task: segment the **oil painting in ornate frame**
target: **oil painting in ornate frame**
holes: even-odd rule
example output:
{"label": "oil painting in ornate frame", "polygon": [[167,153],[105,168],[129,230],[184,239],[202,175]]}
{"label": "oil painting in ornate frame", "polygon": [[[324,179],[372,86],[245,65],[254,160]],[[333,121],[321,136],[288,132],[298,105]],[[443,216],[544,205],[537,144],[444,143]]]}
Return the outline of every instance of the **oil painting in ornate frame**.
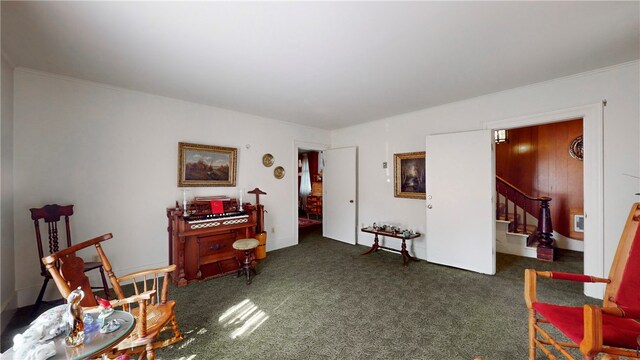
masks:
{"label": "oil painting in ornate frame", "polygon": [[232,187],[236,186],[237,159],[237,148],[195,144],[179,142],[178,187]]}
{"label": "oil painting in ornate frame", "polygon": [[394,197],[405,198],[426,199],[426,167],[425,162],[426,156],[426,152],[413,152],[409,153],[404,153],[394,154]]}

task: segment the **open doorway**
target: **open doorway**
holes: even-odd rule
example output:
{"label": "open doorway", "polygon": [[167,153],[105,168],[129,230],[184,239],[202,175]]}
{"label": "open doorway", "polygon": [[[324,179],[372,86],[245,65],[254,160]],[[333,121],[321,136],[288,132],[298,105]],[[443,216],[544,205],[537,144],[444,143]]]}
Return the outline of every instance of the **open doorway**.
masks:
{"label": "open doorway", "polygon": [[[324,152],[329,145],[301,142],[294,142],[294,143],[294,167],[296,170],[296,179],[293,190],[295,201],[293,205],[295,209],[295,230],[294,228],[295,243],[299,245],[301,237],[312,235],[322,235],[322,222],[324,213],[323,208],[324,203],[322,195],[323,185],[325,179],[324,164]],[[305,165],[305,171],[308,171],[308,194],[304,200],[301,194],[301,189],[303,173],[303,165]],[[320,196],[320,198],[311,198],[312,202],[316,201],[314,208],[310,211],[307,207],[309,203],[309,196]]]}
{"label": "open doorway", "polygon": [[298,236],[299,242],[303,241],[304,237],[313,234],[322,233],[323,201],[323,178],[324,160],[322,151],[298,148],[298,194]]}
{"label": "open doorway", "polygon": [[[552,228],[551,236],[554,240],[555,256],[556,260],[564,257],[583,263],[584,239],[584,176],[582,146],[583,120],[579,118],[565,121],[510,129],[502,133],[503,138],[496,138],[496,148],[497,214],[501,226],[496,227],[497,251],[499,252],[535,258],[538,242],[537,231],[541,204],[548,204]],[[552,198],[547,202],[539,201],[544,197]]]}
{"label": "open doorway", "polygon": [[[568,120],[583,118],[583,141],[585,145],[583,153],[584,215],[584,273],[592,276],[605,277],[604,254],[604,207],[603,134],[604,102],[593,103],[593,104],[563,109],[546,113],[530,115],[509,119],[485,123],[483,128],[490,129],[511,129],[560,122]],[[600,284],[584,284],[584,295],[602,299],[604,295],[604,286]]]}

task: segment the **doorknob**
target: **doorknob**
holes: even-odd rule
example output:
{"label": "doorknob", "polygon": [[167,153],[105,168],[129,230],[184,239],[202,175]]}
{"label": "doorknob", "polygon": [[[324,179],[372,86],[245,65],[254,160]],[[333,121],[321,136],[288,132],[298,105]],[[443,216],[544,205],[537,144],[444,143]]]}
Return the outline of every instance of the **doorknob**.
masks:
{"label": "doorknob", "polygon": [[354,200],[351,200],[348,202],[353,203],[354,203]]}
{"label": "doorknob", "polygon": [[432,205],[430,204],[428,204],[427,207],[428,209],[432,209]]}

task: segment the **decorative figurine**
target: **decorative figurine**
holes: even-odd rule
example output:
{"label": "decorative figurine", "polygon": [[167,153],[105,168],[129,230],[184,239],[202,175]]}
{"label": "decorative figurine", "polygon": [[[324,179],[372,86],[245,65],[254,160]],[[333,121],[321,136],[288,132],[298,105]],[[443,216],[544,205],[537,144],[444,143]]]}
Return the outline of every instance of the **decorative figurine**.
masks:
{"label": "decorative figurine", "polygon": [[97,320],[93,318],[92,314],[86,313],[85,312],[83,320],[84,324],[84,329],[85,333],[89,333],[94,331],[98,329],[100,325],[99,325]]}
{"label": "decorative figurine", "polygon": [[99,331],[104,334],[113,332],[120,328],[120,324],[117,319],[112,319],[106,323],[101,327]]}
{"label": "decorative figurine", "polygon": [[377,226],[376,222],[373,223],[373,228],[374,230],[378,230],[378,224]]}
{"label": "decorative figurine", "polygon": [[111,307],[111,303],[107,300],[96,296],[96,299],[99,305],[100,312],[98,316],[99,324],[100,327],[104,326],[106,321],[106,318],[110,316],[114,311],[115,310]]}
{"label": "decorative figurine", "polygon": [[84,298],[84,293],[79,286],[78,288],[70,293],[67,299],[67,307],[64,318],[65,322],[67,325],[67,335],[64,340],[66,345],[69,347],[75,347],[84,343],[84,332],[83,311],[80,305],[81,300]]}

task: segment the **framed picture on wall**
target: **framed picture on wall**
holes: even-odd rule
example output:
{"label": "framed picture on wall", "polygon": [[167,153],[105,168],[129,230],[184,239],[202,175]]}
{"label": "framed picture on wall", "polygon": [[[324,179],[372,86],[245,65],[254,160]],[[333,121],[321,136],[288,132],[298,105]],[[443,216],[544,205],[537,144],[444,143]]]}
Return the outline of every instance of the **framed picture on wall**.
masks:
{"label": "framed picture on wall", "polygon": [[426,152],[412,152],[410,153],[404,153],[394,154],[394,196],[404,198],[425,199],[426,195],[426,166],[425,164]]}
{"label": "framed picture on wall", "polygon": [[237,158],[237,148],[195,144],[179,142],[178,187],[222,187],[226,186],[231,187],[236,186]]}

